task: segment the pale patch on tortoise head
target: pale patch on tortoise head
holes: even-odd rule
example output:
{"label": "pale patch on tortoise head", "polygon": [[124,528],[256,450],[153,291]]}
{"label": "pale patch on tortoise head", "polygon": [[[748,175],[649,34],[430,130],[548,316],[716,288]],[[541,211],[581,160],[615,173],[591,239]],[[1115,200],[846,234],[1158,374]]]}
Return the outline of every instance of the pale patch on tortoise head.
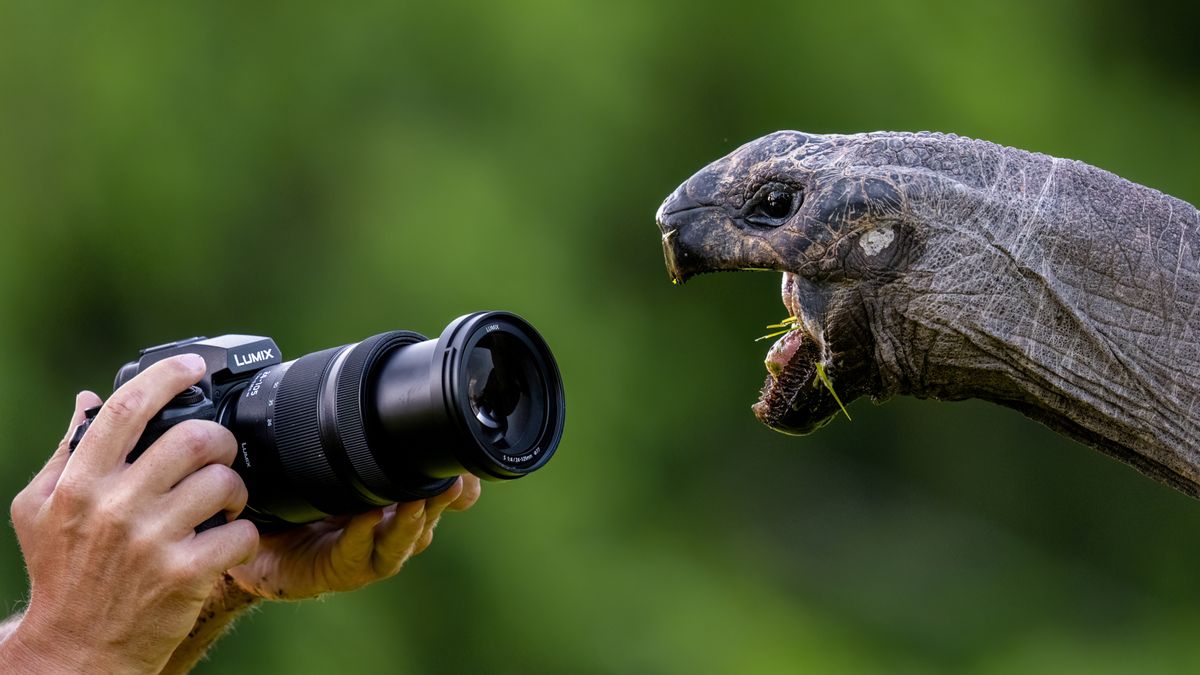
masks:
{"label": "pale patch on tortoise head", "polygon": [[883,225],[883,226],[869,230],[860,237],[859,241],[859,245],[862,250],[867,256],[874,257],[887,248],[895,238],[895,234],[893,228],[889,225]]}

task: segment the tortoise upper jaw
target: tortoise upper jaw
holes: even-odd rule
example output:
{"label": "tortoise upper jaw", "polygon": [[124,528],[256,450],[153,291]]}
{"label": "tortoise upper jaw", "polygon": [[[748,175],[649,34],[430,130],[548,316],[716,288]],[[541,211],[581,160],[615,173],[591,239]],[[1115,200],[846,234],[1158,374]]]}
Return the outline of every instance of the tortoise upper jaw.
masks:
{"label": "tortoise upper jaw", "polygon": [[[688,278],[708,271],[702,257],[698,255],[692,243],[701,229],[696,222],[698,218],[704,215],[699,211],[714,206],[697,201],[688,194],[686,183],[675,190],[660,206],[656,213],[656,223],[662,234],[662,244],[665,264],[673,283],[684,283]],[[688,238],[686,243],[682,240]]]}
{"label": "tortoise upper jaw", "polygon": [[751,270],[771,270],[784,271],[790,268],[788,256],[776,249],[768,237],[749,232],[736,215],[731,215],[724,205],[705,203],[690,198],[681,187],[660,207],[657,217],[657,224],[661,232],[665,263],[672,279],[679,284],[699,274],[722,271]]}
{"label": "tortoise upper jaw", "polygon": [[668,227],[666,221],[670,216],[698,208],[712,205],[702,203],[694,199],[689,195],[685,184],[681,185],[665,199],[656,212],[655,219],[660,229],[665,233]]}

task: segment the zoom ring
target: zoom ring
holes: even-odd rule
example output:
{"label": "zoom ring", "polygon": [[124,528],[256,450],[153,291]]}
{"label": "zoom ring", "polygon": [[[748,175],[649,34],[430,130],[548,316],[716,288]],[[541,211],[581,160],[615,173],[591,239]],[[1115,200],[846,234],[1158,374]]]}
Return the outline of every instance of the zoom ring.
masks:
{"label": "zoom ring", "polygon": [[275,406],[275,434],[280,460],[284,473],[302,499],[328,514],[348,513],[362,510],[363,502],[337,475],[328,458],[321,439],[318,415],[318,400],[327,369],[340,348],[333,348],[304,356],[293,363],[281,380]]}

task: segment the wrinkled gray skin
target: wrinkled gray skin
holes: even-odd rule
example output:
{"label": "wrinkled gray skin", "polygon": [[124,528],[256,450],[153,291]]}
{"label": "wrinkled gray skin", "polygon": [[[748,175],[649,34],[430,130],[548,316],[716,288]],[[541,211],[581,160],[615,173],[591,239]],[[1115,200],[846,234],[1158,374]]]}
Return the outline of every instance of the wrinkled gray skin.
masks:
{"label": "wrinkled gray skin", "polygon": [[755,140],[701,170],[667,198],[657,214],[668,268],[676,282],[711,270],[766,269],[784,271],[784,303],[797,318],[799,347],[778,377],[769,376],[755,413],[766,423],[784,432],[807,433],[827,422],[839,409],[825,388],[811,386],[820,361],[844,403],[865,394],[878,401],[896,394],[947,400],[982,398],[1010,407],[1194,497],[1200,497],[1200,217],[1192,205],[1089,165],[951,135],[884,132],[843,136],[783,131]]}

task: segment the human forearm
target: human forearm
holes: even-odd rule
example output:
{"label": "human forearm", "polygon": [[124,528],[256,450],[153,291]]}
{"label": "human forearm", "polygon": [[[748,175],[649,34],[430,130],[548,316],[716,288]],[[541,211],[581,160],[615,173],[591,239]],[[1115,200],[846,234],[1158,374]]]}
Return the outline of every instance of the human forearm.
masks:
{"label": "human forearm", "polygon": [[236,619],[245,613],[258,603],[260,599],[246,592],[226,573],[214,586],[213,591],[203,606],[194,626],[187,636],[174,651],[162,673],[185,673],[190,671],[204,656],[213,643],[231,628]]}

